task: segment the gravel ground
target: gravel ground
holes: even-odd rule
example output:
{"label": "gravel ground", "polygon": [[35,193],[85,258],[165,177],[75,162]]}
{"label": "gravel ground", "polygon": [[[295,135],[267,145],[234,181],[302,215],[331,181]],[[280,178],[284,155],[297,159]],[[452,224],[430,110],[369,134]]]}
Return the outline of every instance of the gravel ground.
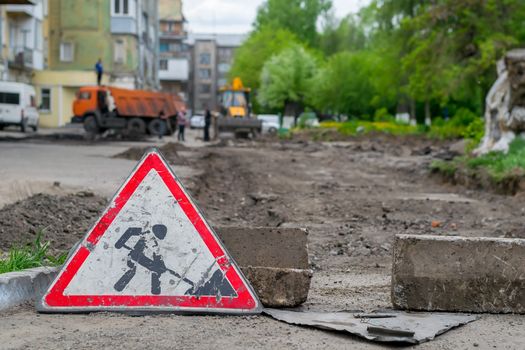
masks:
{"label": "gravel ground", "polygon": [[[305,307],[314,310],[371,310],[390,306],[391,243],[395,233],[482,236],[525,237],[523,218],[525,203],[522,196],[506,197],[446,185],[428,176],[427,167],[431,160],[449,152],[448,145],[415,138],[401,140],[382,137],[327,143],[305,141],[225,141],[211,147],[185,149],[180,153],[196,175],[186,178],[185,183],[213,225],[244,225],[294,227],[307,227],[309,231],[309,253],[314,275],[311,291]],[[284,348],[298,349],[339,348],[381,348],[351,336],[287,325],[262,316],[255,317],[161,316],[133,317],[104,313],[88,315],[37,315],[31,305],[25,305],[1,314],[0,347],[9,348],[94,348],[139,349],[152,346],[156,348],[255,348],[259,349]],[[523,331],[524,317],[512,315],[483,315],[480,320],[442,335],[432,342],[418,346],[423,349],[454,349],[487,348],[521,349],[525,340]],[[52,212],[70,211],[72,200],[89,201],[98,197],[53,197],[52,203],[64,203]],[[60,231],[60,227],[67,227],[66,223],[57,221],[51,232],[81,237],[89,225],[87,221],[70,232]],[[23,203],[2,208],[0,215],[24,207]],[[28,212],[19,219],[39,217],[29,206]],[[92,206],[102,209],[104,204],[99,201]],[[49,214],[42,215],[42,225],[50,225],[44,220]],[[32,219],[31,227],[36,228],[40,225]]]}

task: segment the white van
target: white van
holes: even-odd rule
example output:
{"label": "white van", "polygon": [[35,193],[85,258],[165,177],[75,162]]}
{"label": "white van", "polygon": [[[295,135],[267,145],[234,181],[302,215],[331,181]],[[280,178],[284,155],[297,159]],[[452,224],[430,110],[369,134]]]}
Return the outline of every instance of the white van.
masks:
{"label": "white van", "polygon": [[30,126],[35,132],[38,128],[39,115],[36,105],[36,98],[35,89],[30,85],[22,83],[12,82],[0,81],[0,130],[6,126],[13,125],[20,126],[22,132],[26,132]]}

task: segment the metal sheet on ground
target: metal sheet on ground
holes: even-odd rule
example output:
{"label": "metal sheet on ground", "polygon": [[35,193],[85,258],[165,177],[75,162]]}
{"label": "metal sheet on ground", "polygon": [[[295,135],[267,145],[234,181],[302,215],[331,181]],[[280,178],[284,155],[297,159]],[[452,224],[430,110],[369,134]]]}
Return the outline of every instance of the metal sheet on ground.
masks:
{"label": "metal sheet on ground", "polygon": [[72,254],[38,306],[39,311],[56,312],[116,311],[136,313],[153,311],[195,313],[251,314],[260,312],[260,303],[252,288],[190,197],[165,161],[155,149],[146,154],[128,179],[112,200],[110,205]]}
{"label": "metal sheet on ground", "polygon": [[263,313],[281,321],[291,324],[309,326],[327,330],[347,332],[371,341],[417,344],[432,340],[437,336],[451,329],[476,320],[478,316],[463,314],[437,313],[410,313],[395,311],[385,311],[369,314],[345,312],[305,312],[271,309],[264,309]]}

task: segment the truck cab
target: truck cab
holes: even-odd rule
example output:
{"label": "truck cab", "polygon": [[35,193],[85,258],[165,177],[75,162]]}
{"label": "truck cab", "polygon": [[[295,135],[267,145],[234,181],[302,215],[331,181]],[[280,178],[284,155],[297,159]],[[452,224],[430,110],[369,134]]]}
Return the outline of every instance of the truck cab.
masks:
{"label": "truck cab", "polygon": [[99,86],[81,87],[76,95],[76,99],[73,103],[73,115],[72,122],[77,122],[82,123],[87,116],[97,114],[104,114],[115,109],[113,100],[108,88]]}

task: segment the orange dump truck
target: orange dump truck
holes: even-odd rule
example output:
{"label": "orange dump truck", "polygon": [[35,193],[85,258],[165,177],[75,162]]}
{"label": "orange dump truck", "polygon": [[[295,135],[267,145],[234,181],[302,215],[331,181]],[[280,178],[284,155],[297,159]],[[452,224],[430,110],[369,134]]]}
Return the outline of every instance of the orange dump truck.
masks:
{"label": "orange dump truck", "polygon": [[165,93],[100,86],[90,86],[80,88],[73,104],[73,115],[72,122],[77,123],[83,123],[86,132],[93,134],[101,133],[109,129],[119,129],[133,135],[139,135],[148,133],[153,135],[166,134],[172,134],[175,130],[177,112],[185,108],[181,100],[176,96]]}

